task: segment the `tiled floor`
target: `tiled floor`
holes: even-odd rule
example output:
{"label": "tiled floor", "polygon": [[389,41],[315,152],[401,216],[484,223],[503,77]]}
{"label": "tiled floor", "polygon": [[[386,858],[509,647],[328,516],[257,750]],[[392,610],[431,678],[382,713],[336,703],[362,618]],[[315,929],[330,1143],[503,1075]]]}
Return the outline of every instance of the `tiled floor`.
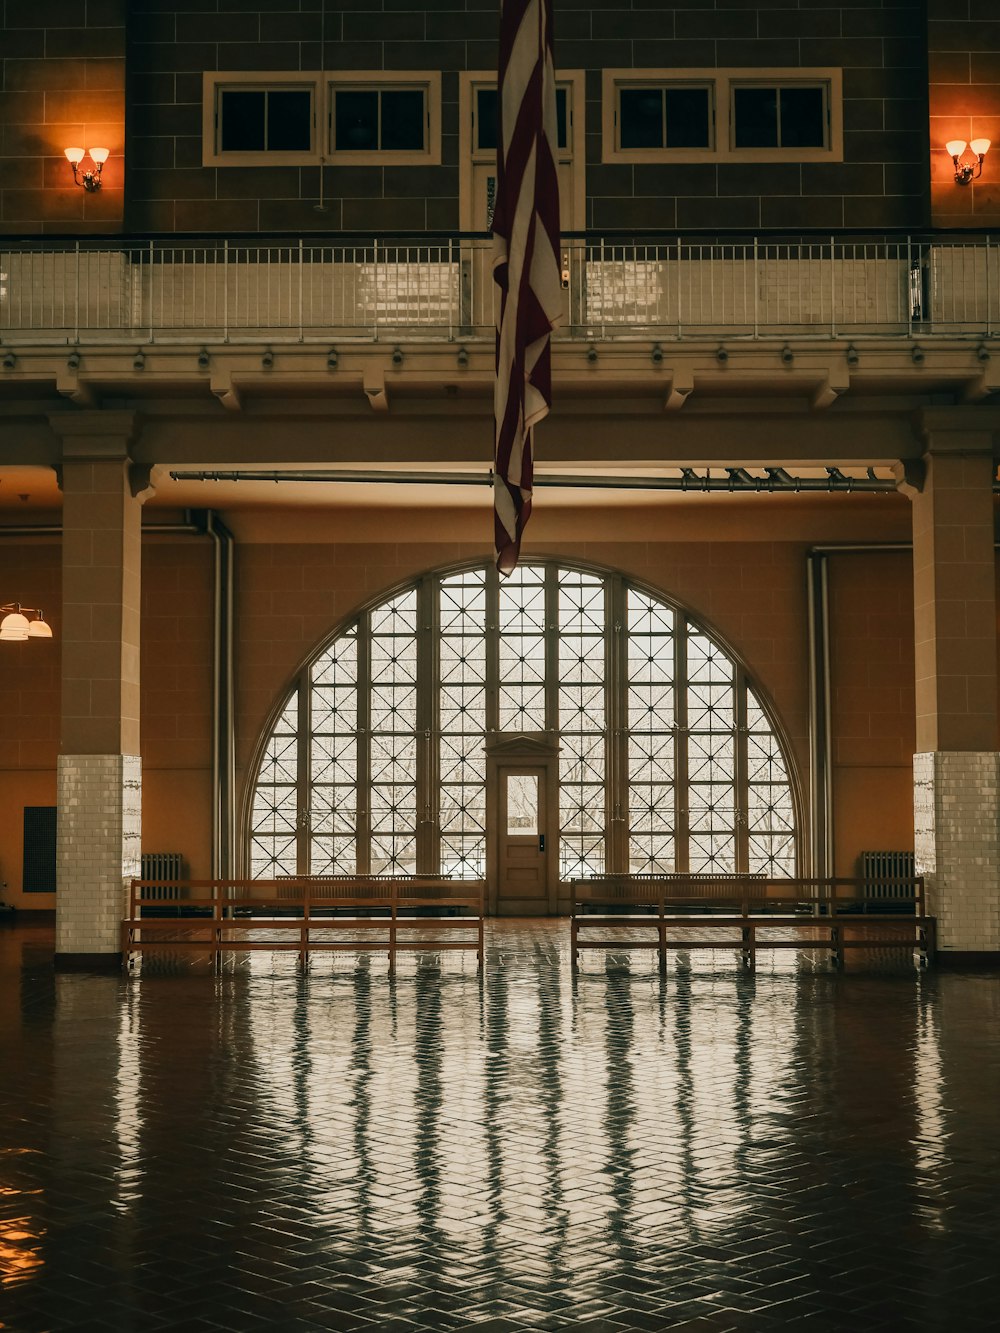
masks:
{"label": "tiled floor", "polygon": [[221,977],[196,964],[147,963],[140,979],[53,973],[48,928],[0,928],[0,1328],[26,1333],[54,1330],[520,1330],[995,1329],[1000,1323],[996,1276],[1000,1218],[1000,979],[994,975],[919,974],[897,956],[853,962],[846,976],[829,972],[822,955],[782,954],[744,975],[727,952],[675,956],[662,983],[650,956],[590,955],[576,982],[568,967],[566,922],[493,924],[483,984],[466,956],[410,957],[390,984],[381,958],[323,957],[302,977],[291,957],[230,958]]}

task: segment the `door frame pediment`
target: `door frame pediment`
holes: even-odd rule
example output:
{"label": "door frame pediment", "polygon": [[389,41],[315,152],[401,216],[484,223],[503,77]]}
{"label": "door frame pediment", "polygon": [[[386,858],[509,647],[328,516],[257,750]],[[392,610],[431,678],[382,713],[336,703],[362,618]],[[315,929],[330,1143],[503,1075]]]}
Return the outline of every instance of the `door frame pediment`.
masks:
{"label": "door frame pediment", "polygon": [[548,759],[558,755],[561,748],[555,731],[541,733],[493,733],[487,736],[484,746],[484,750],[488,758],[509,761],[534,761]]}

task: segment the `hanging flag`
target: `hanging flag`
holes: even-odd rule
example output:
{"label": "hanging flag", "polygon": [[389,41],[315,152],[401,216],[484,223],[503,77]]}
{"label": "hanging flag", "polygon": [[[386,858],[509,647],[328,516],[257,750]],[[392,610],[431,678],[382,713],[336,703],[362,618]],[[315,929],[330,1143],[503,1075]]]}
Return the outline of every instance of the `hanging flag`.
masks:
{"label": "hanging flag", "polygon": [[496,201],[492,225],[494,241],[493,272],[500,291],[496,346],[494,507],[497,566],[502,575],[510,574],[518,560],[522,533],[532,509],[532,427],[548,412],[551,402],[550,333],[561,318],[562,298],[559,259],[559,205],[556,161],[557,129],[552,29],[552,0],[501,0]]}

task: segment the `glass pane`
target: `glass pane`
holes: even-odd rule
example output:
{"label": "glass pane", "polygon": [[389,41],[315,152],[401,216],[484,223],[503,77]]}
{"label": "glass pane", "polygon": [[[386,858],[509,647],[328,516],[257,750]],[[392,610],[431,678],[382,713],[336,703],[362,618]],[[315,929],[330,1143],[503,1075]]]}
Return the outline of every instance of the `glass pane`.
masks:
{"label": "glass pane", "polygon": [[664,146],[663,111],[663,89],[621,88],[619,94],[619,126],[620,144],[621,148],[658,148]]}
{"label": "glass pane", "polygon": [[497,147],[498,122],[497,118],[498,100],[496,88],[479,88],[476,93],[476,149],[493,150]]}
{"label": "glass pane", "polygon": [[780,89],[780,126],[782,147],[825,147],[825,97],[823,87],[789,87]]}
{"label": "glass pane", "polygon": [[568,90],[564,88],[556,88],[557,144],[558,148],[566,148],[568,144]]}
{"label": "glass pane", "polygon": [[338,90],[335,94],[335,146],[337,150],[357,151],[374,150],[378,145],[378,93],[374,90],[358,90],[352,91]]}
{"label": "glass pane", "polygon": [[710,112],[708,88],[667,88],[665,92],[666,114],[666,146],[670,148],[706,148],[710,146]]}
{"label": "glass pane", "polygon": [[507,776],[507,835],[538,835],[538,775],[522,774],[512,774]]}
{"label": "glass pane", "polygon": [[263,90],[221,90],[220,95],[220,151],[263,151],[265,147],[265,105],[266,95]]}
{"label": "glass pane", "polygon": [[312,115],[311,96],[309,90],[273,90],[268,93],[267,122],[267,148],[272,151],[297,151],[308,152],[311,148]]}
{"label": "glass pane", "polygon": [[736,148],[778,147],[778,90],[773,87],[747,87],[734,89],[734,121],[735,143]]}
{"label": "glass pane", "polygon": [[421,151],[424,147],[425,112],[424,107],[424,92],[419,89],[386,90],[381,93],[381,149],[388,151]]}

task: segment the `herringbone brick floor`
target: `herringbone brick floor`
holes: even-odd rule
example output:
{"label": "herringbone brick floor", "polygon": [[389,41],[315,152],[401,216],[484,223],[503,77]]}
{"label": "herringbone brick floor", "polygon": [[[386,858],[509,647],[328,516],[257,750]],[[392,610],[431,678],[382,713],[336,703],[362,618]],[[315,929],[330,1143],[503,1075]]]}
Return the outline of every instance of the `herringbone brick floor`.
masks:
{"label": "herringbone brick floor", "polygon": [[569,973],[566,922],[492,923],[483,983],[465,956],[412,956],[390,983],[381,958],[321,957],[303,977],[290,956],[237,956],[215,977],[201,963],[147,960],[139,979],[53,973],[48,928],[0,929],[0,1327],[22,1333],[52,1330],[479,1330],[812,1330],[993,1329],[1000,1326],[996,1273],[1000,1223],[1000,982],[995,975],[919,974],[897,956],[854,961],[845,976],[828,972],[822,955],[783,953],[747,976],[726,952],[674,956],[662,982],[649,955],[589,955],[576,982]]}

